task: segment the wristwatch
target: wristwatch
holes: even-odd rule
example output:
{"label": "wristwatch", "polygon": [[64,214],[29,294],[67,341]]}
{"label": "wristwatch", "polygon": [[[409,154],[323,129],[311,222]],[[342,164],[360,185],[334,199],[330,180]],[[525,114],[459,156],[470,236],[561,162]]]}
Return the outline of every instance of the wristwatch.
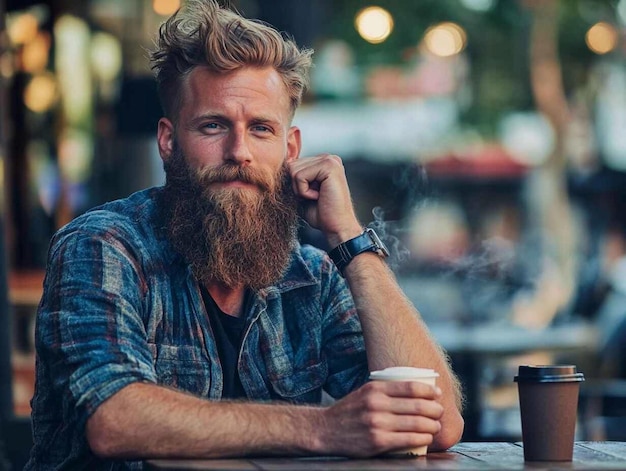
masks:
{"label": "wristwatch", "polygon": [[372,228],[366,228],[362,234],[354,238],[340,244],[329,252],[329,255],[342,275],[345,268],[352,260],[356,256],[365,252],[373,252],[382,257],[389,257],[389,251],[377,234]]}

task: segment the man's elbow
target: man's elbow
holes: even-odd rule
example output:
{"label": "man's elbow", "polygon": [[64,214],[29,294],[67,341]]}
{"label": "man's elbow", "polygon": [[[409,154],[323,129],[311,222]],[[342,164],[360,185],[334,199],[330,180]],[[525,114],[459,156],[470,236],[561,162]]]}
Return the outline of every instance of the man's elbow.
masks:
{"label": "man's elbow", "polygon": [[119,435],[115,429],[115,426],[100,413],[98,409],[88,420],[86,427],[86,438],[91,451],[97,456],[101,458],[113,458],[120,457],[120,452]]}
{"label": "man's elbow", "polygon": [[444,451],[455,445],[461,440],[464,429],[464,420],[459,412],[455,411],[452,417],[448,418],[441,430],[434,438],[434,442],[432,447],[429,447],[435,451]]}

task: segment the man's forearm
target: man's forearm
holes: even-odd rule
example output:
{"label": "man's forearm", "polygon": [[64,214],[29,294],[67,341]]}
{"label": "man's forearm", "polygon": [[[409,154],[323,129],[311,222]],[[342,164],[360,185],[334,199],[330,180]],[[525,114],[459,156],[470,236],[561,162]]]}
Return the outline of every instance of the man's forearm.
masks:
{"label": "man's forearm", "polygon": [[434,340],[414,307],[401,290],[384,261],[375,253],[366,253],[355,257],[345,269],[345,274],[357,308],[363,329],[370,371],[392,366],[410,366],[432,368],[440,374],[437,384],[443,392],[441,401],[445,411],[442,420],[442,435],[435,438],[434,449],[439,445],[446,448],[458,440],[463,429],[463,421],[460,414],[461,404],[461,393],[458,381],[451,371],[445,354]]}
{"label": "man's forearm", "polygon": [[236,402],[212,402],[152,384],[136,383],[125,387],[100,406],[87,423],[87,439],[94,453],[102,457],[131,459],[151,457],[216,457],[239,456],[256,453],[297,455],[319,453],[320,445],[316,438],[317,424],[321,419],[321,409],[312,407]]}

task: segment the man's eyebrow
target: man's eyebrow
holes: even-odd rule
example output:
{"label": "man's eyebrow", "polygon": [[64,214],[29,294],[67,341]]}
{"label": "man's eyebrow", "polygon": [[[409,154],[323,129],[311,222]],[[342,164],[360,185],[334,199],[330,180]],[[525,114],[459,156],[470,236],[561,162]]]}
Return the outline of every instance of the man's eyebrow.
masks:
{"label": "man's eyebrow", "polygon": [[271,124],[275,125],[281,122],[277,119],[269,117],[263,116],[259,116],[252,119],[250,121],[256,124]]}
{"label": "man's eyebrow", "polygon": [[[194,125],[200,124],[201,122],[213,120],[228,123],[232,121],[231,119],[222,114],[216,113],[205,113],[195,117],[191,120],[191,124]],[[279,119],[268,116],[258,116],[250,118],[250,123],[261,124],[277,124],[281,121]]]}
{"label": "man's eyebrow", "polygon": [[192,125],[200,124],[201,122],[213,120],[224,122],[230,122],[230,120],[225,116],[218,113],[207,113],[196,116],[191,121]]}

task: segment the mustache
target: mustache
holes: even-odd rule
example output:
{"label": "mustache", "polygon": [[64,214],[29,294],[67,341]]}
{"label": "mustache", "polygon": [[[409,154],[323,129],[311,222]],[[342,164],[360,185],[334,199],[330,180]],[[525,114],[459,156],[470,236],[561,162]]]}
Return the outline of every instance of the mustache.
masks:
{"label": "mustache", "polygon": [[264,191],[270,191],[273,183],[271,177],[256,168],[244,167],[234,164],[225,164],[218,167],[208,168],[201,169],[198,173],[198,180],[203,186],[215,183],[227,183],[236,181],[248,184],[255,185]]}

